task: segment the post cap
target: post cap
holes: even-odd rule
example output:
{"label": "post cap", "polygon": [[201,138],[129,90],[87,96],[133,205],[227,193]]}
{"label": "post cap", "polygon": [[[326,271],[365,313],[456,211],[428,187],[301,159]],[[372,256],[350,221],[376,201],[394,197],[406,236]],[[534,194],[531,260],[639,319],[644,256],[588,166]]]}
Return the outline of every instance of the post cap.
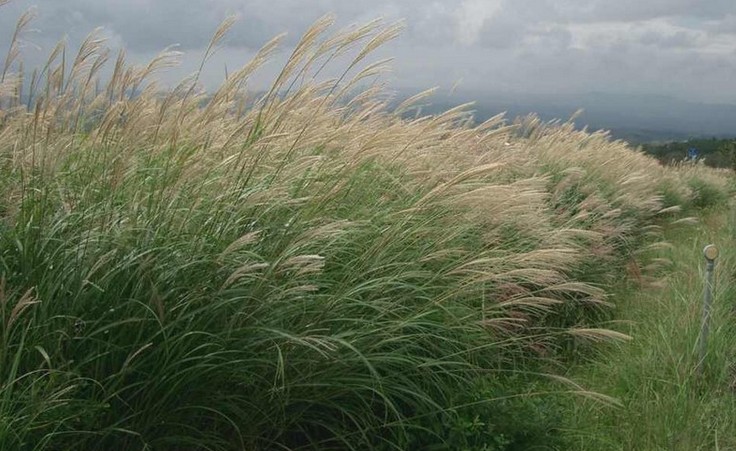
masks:
{"label": "post cap", "polygon": [[714,245],[707,245],[704,249],[703,251],[704,255],[707,260],[714,260],[718,257],[719,253],[718,248]]}

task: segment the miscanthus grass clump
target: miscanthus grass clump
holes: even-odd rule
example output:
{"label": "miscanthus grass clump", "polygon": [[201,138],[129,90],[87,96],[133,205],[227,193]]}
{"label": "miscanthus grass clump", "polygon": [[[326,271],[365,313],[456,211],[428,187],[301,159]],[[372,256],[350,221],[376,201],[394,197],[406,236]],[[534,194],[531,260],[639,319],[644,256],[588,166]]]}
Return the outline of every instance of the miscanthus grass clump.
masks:
{"label": "miscanthus grass clump", "polygon": [[[278,48],[279,38],[267,43],[254,59],[228,76],[214,93],[201,90],[197,73],[168,91],[155,84],[155,73],[175,63],[177,55],[167,50],[145,66],[129,66],[122,51],[114,59],[94,33],[74,53],[59,44],[43,67],[31,72],[22,68],[17,38],[31,18],[23,16],[4,65],[0,86],[0,448],[49,450],[414,449],[432,446],[473,449],[504,449],[554,437],[554,403],[537,406],[535,392],[572,392],[611,401],[564,381],[546,382],[534,373],[553,373],[565,344],[627,337],[596,327],[595,318],[612,305],[605,288],[620,267],[637,263],[636,254],[656,233],[655,222],[674,211],[698,194],[653,160],[604,135],[575,131],[571,124],[543,124],[532,117],[510,125],[500,116],[477,126],[464,106],[437,116],[409,119],[406,113],[427,91],[391,110],[382,85],[373,82],[386,63],[366,63],[372,51],[398,34],[400,28],[376,22],[331,33],[331,18],[320,19],[303,36],[270,89],[255,99],[246,90],[248,79]],[[323,67],[348,56],[352,58],[339,78],[324,80]],[[218,29],[203,58],[203,65],[234,23],[229,19]],[[698,178],[716,193],[724,190],[722,178]]]}

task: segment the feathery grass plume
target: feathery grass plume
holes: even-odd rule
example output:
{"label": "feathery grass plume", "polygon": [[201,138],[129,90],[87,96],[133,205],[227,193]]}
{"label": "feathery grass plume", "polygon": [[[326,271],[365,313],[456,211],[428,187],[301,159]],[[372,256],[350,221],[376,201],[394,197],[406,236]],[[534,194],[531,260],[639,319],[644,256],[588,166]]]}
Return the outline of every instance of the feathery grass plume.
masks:
{"label": "feathery grass plume", "polygon": [[[466,448],[506,437],[521,448],[527,430],[545,422],[545,408],[525,410],[524,397],[546,383],[539,370],[562,365],[569,340],[618,338],[598,321],[617,300],[607,293],[609,285],[631,263],[656,270],[645,258],[661,230],[650,226],[680,220],[679,212],[720,201],[728,186],[726,176],[700,167],[665,168],[605,134],[577,131],[571,123],[544,123],[535,116],[508,123],[502,114],[476,126],[466,103],[439,115],[408,117],[408,111],[432,93],[423,92],[391,108],[392,96],[376,78],[385,68],[385,61],[370,62],[370,52],[397,36],[401,26],[378,21],[329,34],[334,19],[328,15],[307,30],[265,95],[248,92],[248,79],[273,55],[282,38],[275,38],[210,94],[199,85],[200,74],[235,22],[229,17],[214,34],[196,72],[165,92],[156,83],[156,72],[177,63],[179,55],[169,47],[145,66],[132,67],[121,50],[113,61],[101,40],[92,33],[67,65],[67,46],[61,41],[32,80],[28,101],[21,105],[19,79],[7,63],[1,95],[17,107],[4,111],[0,129],[0,270],[6,282],[0,298],[5,319],[18,306],[0,358],[0,367],[13,369],[0,385],[0,449],[52,449],[383,449]],[[451,439],[448,434],[481,417],[490,427]],[[331,65],[350,55],[336,79],[325,79]],[[18,45],[5,61],[20,62]],[[528,418],[508,421],[517,412],[529,412]],[[677,176],[694,181],[686,187],[676,183]]]}
{"label": "feathery grass plume", "polygon": [[[3,70],[0,76],[0,83],[4,82],[7,75],[11,69],[13,64],[18,61],[21,50],[21,44],[20,40],[23,32],[34,18],[36,14],[35,9],[30,9],[22,14],[18,20],[14,31],[10,41],[10,45],[5,57],[3,66]],[[0,4],[1,7],[4,4]]]}

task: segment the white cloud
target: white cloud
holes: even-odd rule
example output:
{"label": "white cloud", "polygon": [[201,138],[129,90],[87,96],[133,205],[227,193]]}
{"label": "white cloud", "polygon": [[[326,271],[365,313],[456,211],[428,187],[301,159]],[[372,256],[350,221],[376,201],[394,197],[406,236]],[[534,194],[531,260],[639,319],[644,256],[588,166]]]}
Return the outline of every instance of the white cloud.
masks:
{"label": "white cloud", "polygon": [[455,15],[455,23],[457,40],[460,44],[469,46],[477,43],[481,33],[487,20],[491,19],[501,11],[501,0],[464,0],[460,5]]}
{"label": "white cloud", "polygon": [[[381,51],[381,56],[396,56],[395,84],[420,89],[433,85],[450,86],[462,77],[464,86],[481,94],[501,90],[528,92],[565,92],[603,90],[665,94],[694,99],[728,99],[736,103],[736,1],[728,0],[185,0],[15,0],[0,10],[0,49],[6,48],[15,20],[24,9],[36,3],[40,14],[34,26],[44,32],[26,36],[44,49],[41,53],[28,46],[27,62],[37,63],[59,37],[67,34],[72,47],[99,24],[105,27],[113,45],[125,45],[132,60],[140,61],[171,44],[180,43],[192,60],[196,60],[220,21],[232,12],[241,18],[226,40],[226,47],[212,63],[213,68],[204,79],[211,84],[220,81],[225,63],[230,69],[244,63],[254,50],[276,34],[289,31],[291,45],[315,19],[328,12],[335,12],[341,26],[383,16],[390,21],[404,18],[408,29],[402,37]],[[171,77],[180,76],[197,64],[185,59],[184,69],[171,73]]]}

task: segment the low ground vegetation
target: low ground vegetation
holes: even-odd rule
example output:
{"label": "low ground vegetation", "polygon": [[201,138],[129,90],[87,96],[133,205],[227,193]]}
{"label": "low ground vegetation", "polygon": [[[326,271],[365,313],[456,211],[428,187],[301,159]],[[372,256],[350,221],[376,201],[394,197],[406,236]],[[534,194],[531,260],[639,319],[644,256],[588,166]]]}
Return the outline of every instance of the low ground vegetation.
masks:
{"label": "low ground vegetation", "polygon": [[[734,325],[734,240],[736,233],[732,211],[722,207],[701,213],[702,220],[696,227],[670,228],[665,231],[665,237],[672,245],[655,251],[652,258],[665,258],[673,263],[663,274],[661,287],[643,288],[633,280],[621,285],[616,296],[619,301],[617,319],[608,326],[635,338],[624,346],[600,346],[582,365],[570,366],[567,376],[584,385],[613,396],[621,402],[620,406],[611,408],[586,401],[574,404],[570,418],[568,449],[599,450],[641,449],[652,450],[723,450],[736,448],[736,393],[736,381],[734,344],[736,340]],[[702,250],[705,243],[714,243],[722,249],[716,264],[714,309],[709,330],[708,350],[702,372],[696,371],[698,357],[695,346],[700,331],[702,308],[704,260]]]}

